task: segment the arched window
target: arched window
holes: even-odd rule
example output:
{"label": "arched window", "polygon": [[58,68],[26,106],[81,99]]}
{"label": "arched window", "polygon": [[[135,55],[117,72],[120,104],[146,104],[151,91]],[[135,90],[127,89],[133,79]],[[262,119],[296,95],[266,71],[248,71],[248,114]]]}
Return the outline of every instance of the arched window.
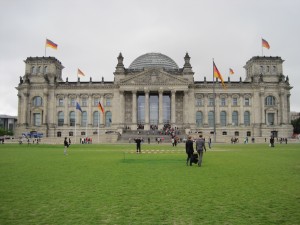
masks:
{"label": "arched window", "polygon": [[37,69],[37,74],[41,73],[41,66],[38,66]]}
{"label": "arched window", "polygon": [[227,116],[226,111],[221,111],[220,116],[221,127],[222,126],[226,126],[227,122],[226,118]]}
{"label": "arched window", "polygon": [[238,111],[233,111],[232,116],[232,125],[234,126],[238,126],[238,122],[239,124],[238,119]]}
{"label": "arched window", "polygon": [[64,124],[64,112],[60,111],[58,113],[58,126],[63,126]]}
{"label": "arched window", "polygon": [[83,111],[81,115],[81,126],[82,126],[86,127],[87,125],[87,112],[85,111]]}
{"label": "arched window", "polygon": [[31,74],[36,74],[36,68],[37,67],[33,66],[31,68]]}
{"label": "arched window", "polygon": [[93,126],[96,127],[98,126],[99,120],[99,111],[95,111],[93,114]]}
{"label": "arched window", "polygon": [[75,112],[73,111],[71,111],[69,115],[69,122],[70,126],[75,126]]}
{"label": "arched window", "polygon": [[43,73],[46,74],[48,73],[48,68],[49,67],[45,66],[44,67]]}
{"label": "arched window", "polygon": [[265,99],[265,105],[267,106],[271,106],[275,105],[275,97],[273,96],[267,96]]}
{"label": "arched window", "polygon": [[263,74],[264,72],[264,67],[262,66],[260,66],[260,73]]}
{"label": "arched window", "polygon": [[42,106],[42,98],[39,96],[37,96],[33,98],[33,106],[37,107]]}
{"label": "arched window", "polygon": [[109,111],[108,110],[105,114],[105,125],[106,127],[110,127],[112,122],[112,113]]}
{"label": "arched window", "polygon": [[250,124],[250,112],[249,111],[245,111],[244,114],[244,125],[249,126]]}
{"label": "arched window", "polygon": [[203,115],[201,111],[197,111],[196,114],[196,123],[197,127],[199,127],[203,125]]}
{"label": "arched window", "polygon": [[214,112],[213,111],[209,111],[208,116],[208,123],[209,127],[214,127]]}

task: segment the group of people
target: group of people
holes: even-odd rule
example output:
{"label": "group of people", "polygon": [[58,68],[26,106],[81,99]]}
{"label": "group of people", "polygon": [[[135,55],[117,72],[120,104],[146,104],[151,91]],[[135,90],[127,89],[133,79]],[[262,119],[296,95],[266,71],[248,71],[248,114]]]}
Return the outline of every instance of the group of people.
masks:
{"label": "group of people", "polygon": [[196,146],[195,144],[196,149],[196,153],[194,153],[194,141],[193,141],[191,136],[188,136],[188,140],[186,142],[186,151],[187,157],[186,163],[187,167],[188,165],[192,166],[193,163],[197,163],[200,168],[202,164],[203,152],[205,151],[206,153],[205,139],[204,141],[203,137],[201,133],[199,136],[199,139],[196,140]]}

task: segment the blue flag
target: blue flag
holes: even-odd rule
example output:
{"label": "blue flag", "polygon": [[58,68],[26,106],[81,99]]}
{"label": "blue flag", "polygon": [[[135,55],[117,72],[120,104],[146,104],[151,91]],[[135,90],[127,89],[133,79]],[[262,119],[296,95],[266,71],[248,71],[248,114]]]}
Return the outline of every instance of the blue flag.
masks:
{"label": "blue flag", "polygon": [[82,113],[82,110],[78,102],[76,102],[76,109],[80,110]]}

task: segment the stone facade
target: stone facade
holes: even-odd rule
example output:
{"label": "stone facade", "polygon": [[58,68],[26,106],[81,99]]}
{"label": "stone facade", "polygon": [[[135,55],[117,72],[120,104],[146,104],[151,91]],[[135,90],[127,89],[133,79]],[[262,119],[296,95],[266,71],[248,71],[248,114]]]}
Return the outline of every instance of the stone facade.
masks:
{"label": "stone facade", "polygon": [[[54,57],[30,57],[25,60],[26,67],[24,76],[20,78],[20,82],[17,88],[18,92],[18,115],[17,134],[33,131],[43,132],[48,137],[86,135],[90,136],[109,131],[117,131],[122,133],[124,129],[137,130],[138,126],[146,131],[152,128],[162,129],[167,126],[175,127],[188,133],[201,132],[208,135],[216,134],[216,138],[239,136],[240,137],[268,137],[272,135],[280,137],[291,137],[293,128],[290,123],[290,86],[288,77],[283,74],[283,60],[279,57],[253,57],[245,64],[246,74],[245,80],[231,82],[229,77],[225,84],[225,90],[219,82],[207,81],[205,76],[202,81],[194,81],[194,75],[188,53],[184,58],[184,66],[180,69],[172,59],[159,53],[149,53],[139,57],[126,69],[123,64],[123,55],[119,54],[113,82],[102,81],[98,82],[93,82],[91,77],[89,82],[81,82],[79,77],[76,83],[62,80],[62,64]],[[106,112],[101,112],[98,107],[99,101]],[[83,111],[76,110],[76,101]]]}

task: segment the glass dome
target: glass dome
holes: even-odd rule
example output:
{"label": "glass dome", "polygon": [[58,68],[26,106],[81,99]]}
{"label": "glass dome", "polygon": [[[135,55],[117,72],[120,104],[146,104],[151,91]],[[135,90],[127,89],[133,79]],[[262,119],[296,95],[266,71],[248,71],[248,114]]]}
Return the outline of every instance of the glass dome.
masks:
{"label": "glass dome", "polygon": [[130,64],[129,69],[139,70],[145,68],[156,68],[175,69],[179,69],[178,65],[176,64],[174,60],[167,56],[160,53],[148,53],[143,55],[142,55],[137,58]]}

